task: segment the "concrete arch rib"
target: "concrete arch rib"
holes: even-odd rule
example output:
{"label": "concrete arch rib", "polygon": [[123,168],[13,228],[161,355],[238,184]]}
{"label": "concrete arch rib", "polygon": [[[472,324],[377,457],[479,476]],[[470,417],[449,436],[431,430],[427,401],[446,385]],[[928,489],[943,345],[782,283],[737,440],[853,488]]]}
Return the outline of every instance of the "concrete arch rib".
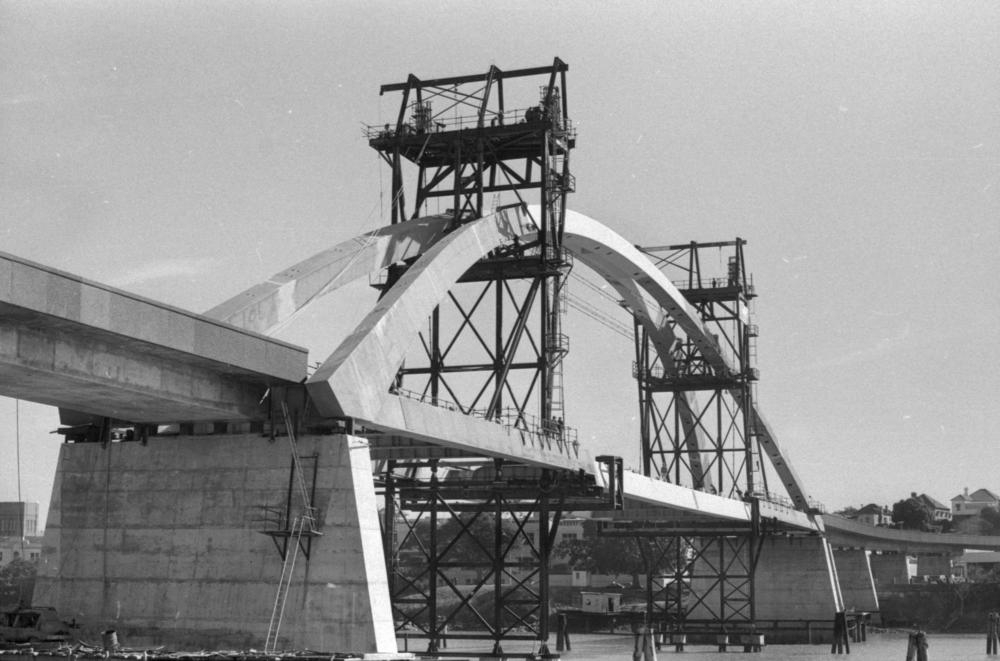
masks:
{"label": "concrete arch rib", "polygon": [[[516,237],[528,243],[537,237],[537,227],[532,219],[538,211],[529,207],[527,215],[515,207],[465,225],[438,241],[412,266],[306,383],[311,396],[322,415],[353,417],[376,425],[390,386],[409,346],[416,341],[418,328],[468,268],[493,249],[512,242]],[[702,350],[712,365],[722,373],[733,373],[732,365],[702,324],[696,312],[658,269],[638,250],[610,228],[581,214],[568,211],[564,228],[564,245],[580,261],[596,271],[613,286],[633,310],[649,310],[647,296],[667,311]],[[641,314],[650,331],[659,335],[666,331],[648,314]]]}
{"label": "concrete arch rib", "polygon": [[[663,309],[634,283],[630,281],[627,286],[634,291],[633,297],[641,303],[641,307],[633,308],[633,313],[639,318],[659,357],[665,371],[670,374],[677,374],[678,368],[673,359],[673,350],[677,337],[669,323],[670,319]],[[697,416],[694,412],[698,409],[696,393],[688,392],[678,393],[677,404],[685,439],[685,445],[693,486],[712,491],[712,475],[704,470],[701,454],[702,449],[708,447],[704,430],[698,423]]]}
{"label": "concrete arch rib", "polygon": [[[663,326],[642,311],[651,309],[644,297],[648,296],[673,319],[704,355],[707,361],[718,374],[732,375],[736,370],[732,358],[724,354],[716,338],[704,327],[697,312],[660,270],[656,268],[642,252],[607,226],[580,213],[567,210],[565,219],[563,245],[576,259],[594,270],[616,289],[631,310],[640,312],[640,317],[650,332],[662,336]],[[535,208],[529,207],[529,212],[535,212]]]}
{"label": "concrete arch rib", "polygon": [[[477,419],[462,423],[480,428],[476,435],[456,428],[458,416],[431,415],[431,406],[401,399],[388,391],[410,345],[418,339],[418,329],[464,273],[488,252],[517,238],[526,243],[538,237],[533,217],[538,217],[538,209],[529,207],[526,213],[514,207],[462,226],[433,243],[396,283],[306,383],[310,395],[322,416],[351,417],[388,431],[407,433],[432,441],[447,437],[477,438],[496,425]],[[566,211],[563,245],[580,261],[598,273],[613,286],[631,310],[636,311],[661,352],[668,350],[676,338],[664,322],[663,313],[668,314],[697,346],[718,374],[732,374],[736,371],[731,358],[723,353],[716,339],[704,328],[699,316],[673,284],[637,248],[606,226],[577,212]],[[755,410],[755,419],[764,426],[764,448],[797,506],[806,509],[806,498],[800,482],[783,457],[770,429]],[[579,455],[580,463],[589,464],[589,459]]]}
{"label": "concrete arch rib", "polygon": [[[757,403],[753,402],[752,414],[754,426],[760,446],[768,457],[797,509],[807,512],[811,506],[803,485],[797,474],[782,452],[772,429],[763,416]],[[670,355],[670,350],[676,338],[669,325],[669,315],[643,292],[637,292],[636,299],[642,301],[645,307],[632,309],[639,316],[657,351],[666,370],[671,372],[674,368]],[[704,433],[696,423],[693,411],[698,409],[694,393],[679,393],[678,405],[685,434],[687,451],[693,480],[708,488],[711,484],[711,476],[702,469],[700,450],[708,445],[703,439]],[[742,392],[730,391],[735,399],[742,399]]]}
{"label": "concrete arch rib", "polygon": [[[402,277],[307,382],[311,397],[323,415],[353,417],[375,424],[384,399],[409,346],[416,341],[418,329],[436,305],[444,299],[448,291],[469,268],[490,251],[518,239],[528,243],[537,237],[537,228],[532,218],[538,215],[538,209],[529,207],[526,215],[517,208],[508,209],[463,226],[434,244]],[[642,290],[673,316],[681,327],[703,350],[715,368],[731,374],[732,368],[683,296],[643,254],[611,229],[579,213],[567,211],[563,243],[579,260],[597,272],[611,284],[634,310],[647,308],[640,296]]]}
{"label": "concrete arch rib", "polygon": [[267,335],[274,333],[296,313],[318,298],[348,283],[395,263],[417,257],[443,236],[452,220],[450,215],[426,217],[384,227],[340,243],[274,275],[266,281],[248,289],[209,310],[205,315],[243,329]]}
{"label": "concrete arch rib", "polygon": [[517,208],[510,208],[462,226],[439,240],[416,261],[384,295],[357,327],[316,371],[306,383],[310,396],[321,414],[333,417],[353,417],[375,425],[379,424],[379,414],[386,398],[390,397],[389,388],[411,344],[417,341],[418,331],[427,318],[467,270],[489,252],[518,238],[534,237],[537,232],[534,222]]}

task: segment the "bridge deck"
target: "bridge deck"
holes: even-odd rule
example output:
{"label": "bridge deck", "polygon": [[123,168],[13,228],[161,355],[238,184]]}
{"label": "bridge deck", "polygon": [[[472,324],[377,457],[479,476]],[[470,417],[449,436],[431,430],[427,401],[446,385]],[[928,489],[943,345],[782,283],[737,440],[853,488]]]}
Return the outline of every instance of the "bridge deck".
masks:
{"label": "bridge deck", "polygon": [[935,553],[950,552],[959,553],[964,549],[987,550],[1000,550],[1000,536],[990,536],[927,532],[879,527],[864,524],[835,515],[824,515],[822,519],[829,539],[834,546],[844,546],[910,553]]}
{"label": "bridge deck", "polygon": [[265,412],[259,403],[268,386],[299,381],[306,373],[307,350],[46,267],[0,252],[0,394],[140,423],[262,419]]}

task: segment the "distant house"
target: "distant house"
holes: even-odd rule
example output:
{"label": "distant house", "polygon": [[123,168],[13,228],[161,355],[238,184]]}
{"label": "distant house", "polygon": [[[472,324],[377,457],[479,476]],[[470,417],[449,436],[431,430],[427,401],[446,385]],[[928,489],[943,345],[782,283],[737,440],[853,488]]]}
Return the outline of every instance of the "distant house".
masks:
{"label": "distant house", "polygon": [[16,559],[22,559],[36,562],[40,558],[42,537],[39,536],[38,515],[39,505],[35,503],[17,501],[19,502],[0,502],[0,567],[5,565]]}
{"label": "distant house", "polygon": [[952,521],[952,509],[926,494],[918,495],[911,491],[911,497],[921,504],[928,513],[932,524],[940,524],[946,521]]}
{"label": "distant house", "polygon": [[42,537],[38,536],[26,536],[22,538],[6,537],[0,538],[0,567],[9,564],[12,560],[23,559],[33,562],[37,562],[40,557],[42,546]]}
{"label": "distant house", "polygon": [[970,494],[968,488],[964,488],[964,493],[956,496],[951,499],[951,510],[954,518],[973,516],[978,516],[984,508],[990,507],[996,510],[1000,511],[1000,497],[987,489],[981,488]]}
{"label": "distant house", "polygon": [[17,502],[0,502],[0,537],[9,537],[18,538],[39,535],[38,519],[39,505],[33,502],[15,501]]}
{"label": "distant house", "polygon": [[1000,565],[1000,552],[990,551],[965,551],[963,555],[954,560],[955,573],[965,577],[970,580],[984,580],[989,573],[995,571]]}
{"label": "distant house", "polygon": [[854,518],[857,522],[873,526],[879,526],[890,525],[892,522],[892,512],[890,508],[872,503],[864,506],[860,508]]}

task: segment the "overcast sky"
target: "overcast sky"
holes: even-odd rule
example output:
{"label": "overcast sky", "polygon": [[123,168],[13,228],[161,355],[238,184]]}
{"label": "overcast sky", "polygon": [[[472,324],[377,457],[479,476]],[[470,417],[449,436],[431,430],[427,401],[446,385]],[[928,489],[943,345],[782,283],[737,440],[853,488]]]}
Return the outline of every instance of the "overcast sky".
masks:
{"label": "overcast sky", "polygon": [[[544,65],[557,56],[568,63],[568,111],[579,132],[571,164],[578,185],[569,206],[609,225],[638,245],[747,238],[747,262],[757,288],[759,402],[810,493],[831,508],[897,500],[919,490],[946,501],[966,487],[1000,490],[1000,292],[1000,6],[995,2],[453,2],[0,2],[0,250],[199,312],[325,247],[385,223],[386,172],[362,136],[362,123],[380,124],[395,116],[397,97],[378,97],[379,84],[404,81],[408,72],[426,78]],[[634,464],[638,439],[631,344],[571,312],[566,420],[596,452],[613,451]],[[53,409],[21,403],[22,497],[47,505],[59,441]],[[310,347],[312,360],[324,359],[343,333],[340,310],[305,315],[280,337]],[[15,402],[0,398],[0,500],[16,499]]]}

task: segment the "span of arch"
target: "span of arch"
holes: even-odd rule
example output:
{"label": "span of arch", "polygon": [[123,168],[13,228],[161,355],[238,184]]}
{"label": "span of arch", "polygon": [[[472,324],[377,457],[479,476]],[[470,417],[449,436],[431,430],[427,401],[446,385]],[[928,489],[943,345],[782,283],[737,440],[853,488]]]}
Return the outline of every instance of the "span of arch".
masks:
{"label": "span of arch", "polygon": [[[417,339],[420,326],[471,266],[495,249],[519,241],[526,245],[537,238],[538,207],[510,207],[450,230],[448,216],[433,216],[391,225],[346,241],[295,265],[209,311],[208,315],[250,330],[271,334],[314,300],[350,282],[398,262],[412,261],[408,269],[306,382],[310,396],[322,416],[351,417],[384,432],[469,451],[469,439],[474,437],[485,455],[503,456],[518,455],[538,465],[599,471],[586,449],[554,445],[551,440],[392,394],[390,387],[404,358]],[[591,268],[614,288],[643,325],[666,364],[676,338],[670,319],[692,340],[718,375],[732,375],[737,368],[680,292],[644,254],[611,228],[578,212],[566,210],[562,245],[580,262]],[[769,426],[755,406],[753,412],[760,443],[798,510],[806,511],[809,506],[803,485],[784,456]]]}

